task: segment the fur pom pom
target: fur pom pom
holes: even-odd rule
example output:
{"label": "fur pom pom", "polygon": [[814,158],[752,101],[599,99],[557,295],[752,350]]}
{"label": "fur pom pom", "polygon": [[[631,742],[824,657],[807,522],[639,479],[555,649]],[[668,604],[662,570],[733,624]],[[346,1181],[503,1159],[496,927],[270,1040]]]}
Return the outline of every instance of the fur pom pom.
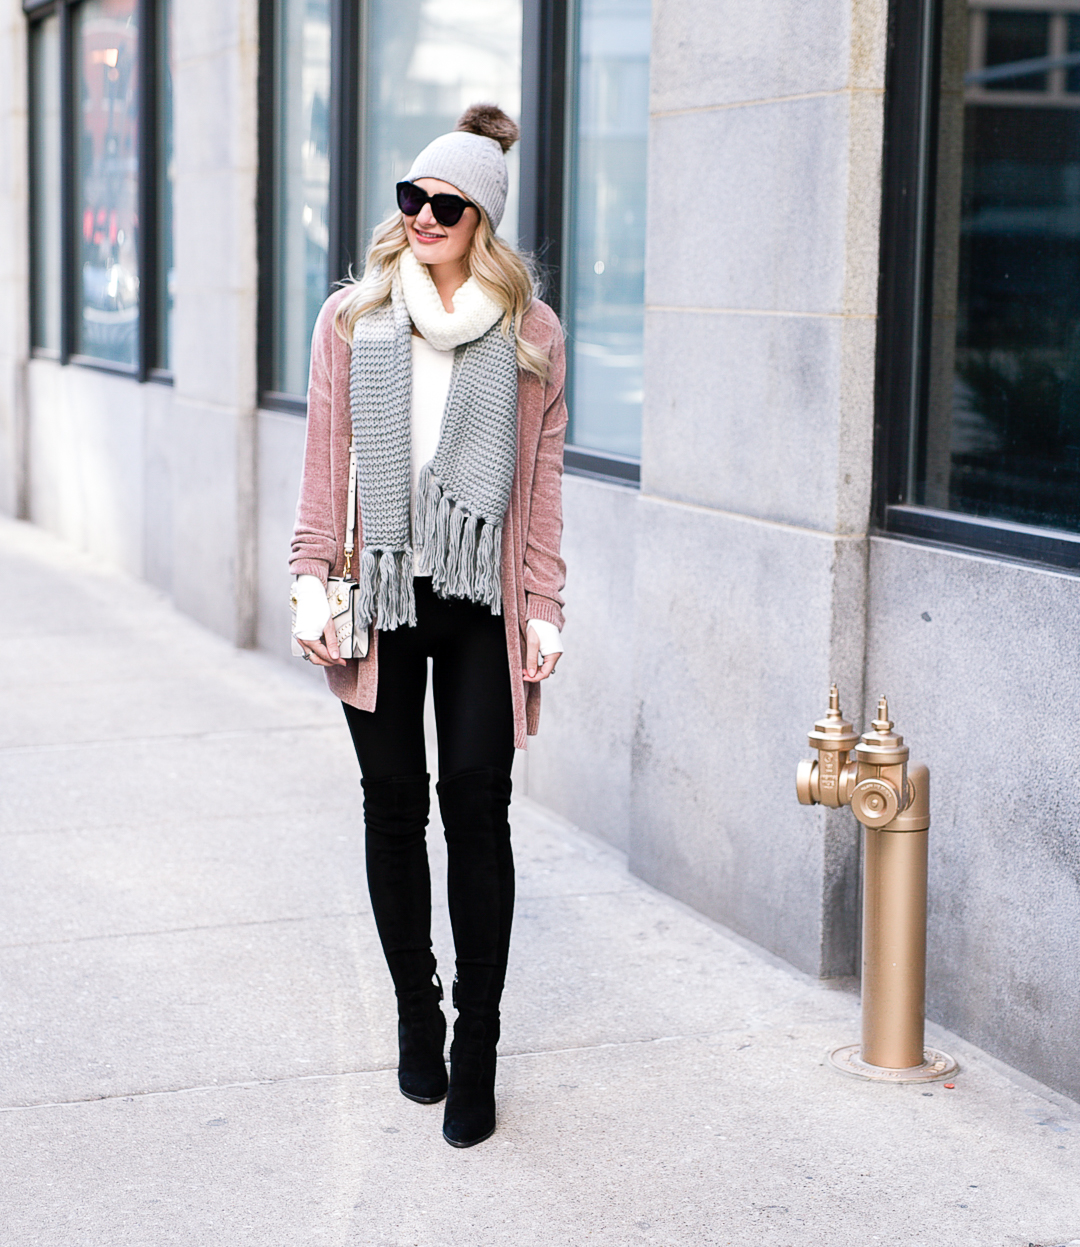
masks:
{"label": "fur pom pom", "polygon": [[495,139],[499,144],[506,153],[520,137],[520,130],[516,123],[495,104],[479,103],[469,107],[458,120],[455,127],[457,131],[472,133]]}

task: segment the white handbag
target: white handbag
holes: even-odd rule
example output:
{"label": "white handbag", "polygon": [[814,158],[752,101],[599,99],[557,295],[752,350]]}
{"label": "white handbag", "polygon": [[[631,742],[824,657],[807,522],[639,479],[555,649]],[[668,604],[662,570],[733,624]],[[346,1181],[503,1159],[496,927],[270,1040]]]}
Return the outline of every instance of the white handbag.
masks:
{"label": "white handbag", "polygon": [[[357,472],[357,454],[354,442],[350,446],[349,484],[346,528],[344,577],[329,577],[326,587],[327,599],[331,618],[334,622],[340,655],[344,658],[366,658],[369,647],[369,627],[356,621],[356,610],[359,598],[359,583],[350,577],[355,535]],[[302,658],[306,652],[295,637],[297,602],[295,587],[290,594],[292,621],[292,654]]]}

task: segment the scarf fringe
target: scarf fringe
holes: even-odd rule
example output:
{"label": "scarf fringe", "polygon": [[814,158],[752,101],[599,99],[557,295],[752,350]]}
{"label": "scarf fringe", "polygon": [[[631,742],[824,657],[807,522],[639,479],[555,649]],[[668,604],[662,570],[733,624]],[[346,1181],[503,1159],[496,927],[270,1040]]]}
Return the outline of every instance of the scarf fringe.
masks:
{"label": "scarf fringe", "polygon": [[413,558],[411,549],[394,551],[365,546],[362,551],[357,575],[359,586],[358,601],[356,609],[357,621],[362,627],[374,622],[380,630],[393,630],[401,626],[416,626],[415,600],[413,582]]}
{"label": "scarf fringe", "polygon": [[449,497],[428,463],[421,471],[416,502],[416,541],[423,550],[431,570],[433,587],[438,596],[463,598],[488,605],[493,615],[501,615],[501,551],[502,523],[493,523],[473,513]]}

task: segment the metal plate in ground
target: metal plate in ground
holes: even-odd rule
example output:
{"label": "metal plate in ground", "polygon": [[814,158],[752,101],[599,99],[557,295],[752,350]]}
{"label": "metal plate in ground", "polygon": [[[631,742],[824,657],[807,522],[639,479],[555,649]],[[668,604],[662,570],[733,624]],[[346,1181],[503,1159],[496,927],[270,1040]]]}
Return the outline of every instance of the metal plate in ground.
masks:
{"label": "metal plate in ground", "polygon": [[916,1083],[938,1081],[959,1072],[959,1064],[947,1054],[932,1048],[924,1048],[924,1060],[921,1065],[902,1069],[885,1068],[870,1064],[861,1058],[861,1044],[856,1043],[837,1048],[828,1055],[833,1067],[843,1074],[869,1080],[897,1083]]}

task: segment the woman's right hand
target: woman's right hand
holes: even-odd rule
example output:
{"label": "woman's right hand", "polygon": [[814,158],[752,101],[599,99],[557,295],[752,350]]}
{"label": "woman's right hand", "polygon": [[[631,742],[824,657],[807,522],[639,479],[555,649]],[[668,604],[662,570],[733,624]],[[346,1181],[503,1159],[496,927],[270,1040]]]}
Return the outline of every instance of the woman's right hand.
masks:
{"label": "woman's right hand", "polygon": [[306,639],[297,637],[297,642],[305,651],[305,656],[314,665],[327,667],[336,665],[345,666],[347,661],[340,656],[334,621],[332,617],[327,623],[321,640]]}

